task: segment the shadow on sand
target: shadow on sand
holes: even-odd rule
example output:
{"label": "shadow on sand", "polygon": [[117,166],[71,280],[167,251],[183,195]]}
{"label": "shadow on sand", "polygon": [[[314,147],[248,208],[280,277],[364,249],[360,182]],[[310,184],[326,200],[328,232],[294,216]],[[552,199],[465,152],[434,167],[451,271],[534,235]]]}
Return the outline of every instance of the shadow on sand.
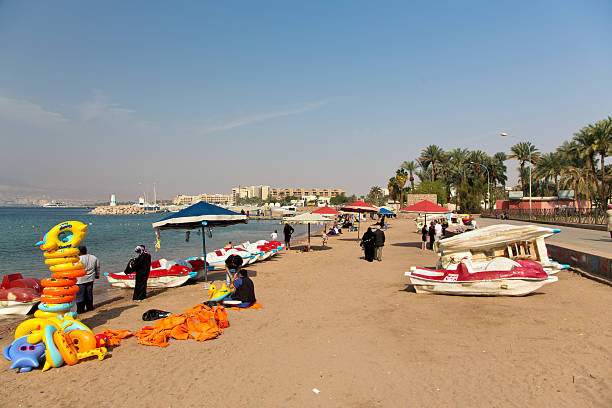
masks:
{"label": "shadow on sand", "polygon": [[[329,246],[325,246],[325,247],[318,245],[311,245],[310,250],[311,251],[324,251],[332,249],[334,247]],[[291,248],[291,251],[299,251],[304,252],[306,248],[306,245],[300,245]]]}
{"label": "shadow on sand", "polygon": [[404,247],[412,247],[420,249],[421,247],[421,242],[405,242],[403,243],[395,243],[391,244],[391,246]]}
{"label": "shadow on sand", "polygon": [[108,321],[120,316],[123,311],[139,306],[134,304],[129,304],[131,305],[118,306],[110,309],[97,312],[93,315],[86,318],[82,319],[82,322],[89,327],[96,327],[104,325]]}

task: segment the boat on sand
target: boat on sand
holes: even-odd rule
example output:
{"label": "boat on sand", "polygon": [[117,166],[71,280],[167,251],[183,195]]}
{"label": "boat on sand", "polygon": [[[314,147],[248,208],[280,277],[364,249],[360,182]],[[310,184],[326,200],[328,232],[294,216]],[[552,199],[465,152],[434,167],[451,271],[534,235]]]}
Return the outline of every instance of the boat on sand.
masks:
{"label": "boat on sand", "polygon": [[33,306],[37,304],[42,293],[42,288],[40,280],[33,278],[24,278],[20,273],[5,275],[0,286],[0,315],[15,314],[20,314],[24,315],[30,312]]}
{"label": "boat on sand", "polygon": [[417,293],[489,296],[523,296],[540,289],[543,285],[557,281],[557,277],[548,275],[539,263],[527,260],[514,261],[507,259],[499,261],[495,260],[491,261],[490,266],[480,271],[475,271],[468,259],[463,260],[453,269],[433,269],[412,267],[410,271],[405,273],[409,278]]}

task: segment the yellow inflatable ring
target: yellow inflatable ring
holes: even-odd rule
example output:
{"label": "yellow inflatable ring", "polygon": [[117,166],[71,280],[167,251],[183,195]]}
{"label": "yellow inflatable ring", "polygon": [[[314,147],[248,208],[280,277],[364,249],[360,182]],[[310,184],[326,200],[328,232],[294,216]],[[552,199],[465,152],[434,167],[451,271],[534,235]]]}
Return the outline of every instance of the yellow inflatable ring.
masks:
{"label": "yellow inflatable ring", "polygon": [[70,264],[74,264],[78,262],[80,258],[77,256],[73,257],[63,258],[53,258],[47,259],[45,260],[45,264],[51,266],[55,265],[59,265],[68,263]]}
{"label": "yellow inflatable ring", "polygon": [[47,251],[43,253],[43,256],[48,259],[62,258],[78,256],[80,252],[78,248],[66,248],[64,249],[55,250],[51,251]]}
{"label": "yellow inflatable ring", "polygon": [[33,315],[37,318],[47,319],[53,317],[59,316],[62,314],[59,312],[48,312],[40,310],[36,310]]}
{"label": "yellow inflatable ring", "polygon": [[87,232],[87,225],[84,224],[78,221],[68,221],[57,225],[47,232],[41,240],[37,243],[42,251],[70,248],[76,248],[80,242],[84,239]]}
{"label": "yellow inflatable ring", "polygon": [[63,263],[56,265],[50,266],[49,269],[53,272],[58,272],[76,270],[82,270],[84,265],[80,262],[74,264],[72,263]]}

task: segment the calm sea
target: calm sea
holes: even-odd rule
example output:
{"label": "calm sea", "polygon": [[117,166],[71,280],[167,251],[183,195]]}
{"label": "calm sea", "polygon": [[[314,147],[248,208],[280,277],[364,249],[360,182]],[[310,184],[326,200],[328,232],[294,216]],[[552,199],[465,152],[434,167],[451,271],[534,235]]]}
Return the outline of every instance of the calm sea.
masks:
{"label": "calm sea", "polygon": [[[0,276],[11,273],[20,273],[25,276],[41,278],[47,277],[50,273],[44,262],[41,249],[35,245],[46,232],[58,223],[71,220],[80,221],[88,225],[88,234],[83,242],[88,248],[88,252],[99,258],[102,272],[122,272],[130,258],[134,256],[135,245],[143,244],[150,250],[153,259],[164,258],[169,259],[202,256],[202,238],[195,231],[191,232],[190,239],[187,243],[185,231],[176,230],[162,231],[162,243],[159,252],[152,251],[156,233],[150,224],[169,215],[164,213],[141,215],[90,215],[86,209],[51,208],[30,208],[0,207]],[[229,242],[238,243],[263,239],[270,239],[270,235],[275,229],[279,231],[279,239],[282,226],[278,220],[251,220],[249,223],[214,229],[212,238],[206,237],[207,251],[221,248]],[[304,235],[304,226],[296,225],[296,236]]]}

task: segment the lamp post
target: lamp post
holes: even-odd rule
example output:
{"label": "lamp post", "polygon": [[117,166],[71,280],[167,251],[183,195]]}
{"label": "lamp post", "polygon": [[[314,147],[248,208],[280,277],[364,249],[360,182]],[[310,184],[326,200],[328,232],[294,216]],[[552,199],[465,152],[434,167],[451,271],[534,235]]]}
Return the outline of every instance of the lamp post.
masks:
{"label": "lamp post", "polygon": [[[532,215],[532,169],[531,150],[531,146],[529,146],[529,218],[531,221]],[[519,139],[515,137],[504,132],[502,132],[501,135],[503,137],[508,137],[508,136],[516,139],[519,140]]]}
{"label": "lamp post", "polygon": [[488,206],[490,209],[490,191],[489,184],[490,176],[489,172],[488,167],[480,163],[474,162],[470,162],[470,164],[475,164],[480,166],[484,168],[487,172],[487,201],[489,205]]}

